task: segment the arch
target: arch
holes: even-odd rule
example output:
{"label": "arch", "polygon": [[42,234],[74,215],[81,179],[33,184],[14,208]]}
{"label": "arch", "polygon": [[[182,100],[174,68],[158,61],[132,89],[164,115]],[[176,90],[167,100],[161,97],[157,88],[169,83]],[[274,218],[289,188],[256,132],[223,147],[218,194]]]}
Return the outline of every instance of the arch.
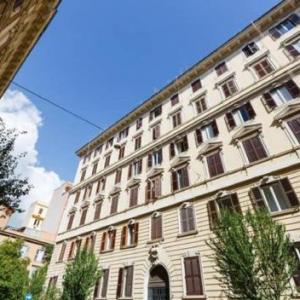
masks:
{"label": "arch", "polygon": [[151,268],[149,273],[148,290],[148,300],[169,300],[170,298],[170,287],[169,276],[167,271],[164,266],[163,266],[159,264]]}

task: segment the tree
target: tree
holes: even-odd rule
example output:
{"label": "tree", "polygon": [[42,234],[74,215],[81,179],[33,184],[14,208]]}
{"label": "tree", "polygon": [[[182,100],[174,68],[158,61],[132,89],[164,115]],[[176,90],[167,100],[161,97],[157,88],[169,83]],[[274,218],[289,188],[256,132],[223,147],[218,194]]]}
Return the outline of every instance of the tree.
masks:
{"label": "tree", "polygon": [[28,260],[21,258],[21,249],[23,242],[19,240],[14,241],[6,240],[0,244],[0,291],[1,299],[17,300],[24,299],[28,282],[28,272],[27,270]]}
{"label": "tree", "polygon": [[15,174],[19,159],[25,155],[25,154],[14,155],[13,153],[16,139],[18,135],[14,129],[6,129],[4,122],[0,118],[0,204],[13,209],[17,211],[21,211],[19,208],[20,201],[20,197],[28,194],[31,187],[28,183],[28,179],[23,179],[19,176]]}
{"label": "tree", "polygon": [[288,292],[289,287],[289,283],[298,266],[296,258],[292,253],[293,245],[286,233],[284,226],[273,220],[269,213],[263,211],[259,211],[252,213],[248,211],[245,216],[238,213],[227,211],[223,211],[218,224],[214,229],[214,236],[209,240],[208,244],[214,252],[213,257],[216,263],[216,270],[222,276],[218,279],[223,283],[229,298],[249,300],[278,300]]}
{"label": "tree", "polygon": [[84,300],[88,299],[97,280],[100,278],[101,274],[98,267],[98,261],[92,251],[83,250],[79,250],[76,255],[75,259],[67,265],[65,274],[63,280],[63,289],[62,300]]}

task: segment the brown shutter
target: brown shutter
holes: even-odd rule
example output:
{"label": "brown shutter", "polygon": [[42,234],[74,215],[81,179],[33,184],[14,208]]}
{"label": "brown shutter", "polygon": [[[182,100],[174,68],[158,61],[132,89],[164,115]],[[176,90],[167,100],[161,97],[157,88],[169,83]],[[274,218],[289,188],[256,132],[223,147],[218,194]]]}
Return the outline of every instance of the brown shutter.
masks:
{"label": "brown shutter", "polygon": [[172,171],[171,177],[172,183],[172,191],[177,191],[178,189],[177,173],[176,171]]}
{"label": "brown shutter", "polygon": [[157,238],[162,238],[162,217],[160,214],[157,218],[157,229],[156,227],[157,231],[157,235],[156,233]]}
{"label": "brown shutter", "polygon": [[292,97],[295,98],[299,97],[300,93],[300,91],[299,87],[295,84],[293,80],[289,80],[285,85]]}
{"label": "brown shutter", "polygon": [[146,203],[149,203],[151,200],[151,182],[152,181],[148,180],[147,181],[145,192]]}
{"label": "brown shutter", "polygon": [[147,167],[150,168],[152,167],[152,154],[148,154]]}
{"label": "brown shutter", "polygon": [[295,49],[295,47],[291,44],[289,45],[288,45],[285,47],[286,49],[293,58],[295,58],[299,56],[299,53],[297,49]]}
{"label": "brown shutter", "polygon": [[250,198],[252,202],[253,207],[257,210],[258,209],[264,209],[266,208],[260,189],[257,187],[253,187],[255,188],[251,188],[250,193]]}
{"label": "brown shutter", "polygon": [[172,159],[175,155],[175,144],[174,143],[170,143],[170,159]]}
{"label": "brown shutter", "polygon": [[238,213],[242,213],[242,212],[239,202],[238,197],[236,193],[235,193],[231,195],[231,198],[233,206],[234,211]]}
{"label": "brown shutter", "polygon": [[102,202],[98,202],[96,205],[94,216],[94,220],[98,220],[100,217],[102,205]]}
{"label": "brown shutter", "polygon": [[138,240],[139,228],[139,223],[136,223],[132,226],[134,226],[134,233],[133,240],[133,244],[136,245],[138,244]]}
{"label": "brown shutter", "polygon": [[194,207],[191,205],[187,207],[187,213],[188,227],[189,231],[192,231],[196,229],[195,226],[195,222]]}
{"label": "brown shutter", "polygon": [[105,269],[107,270],[103,270],[103,282],[102,286],[101,295],[102,298],[106,298],[108,285],[109,273],[109,269]]}
{"label": "brown shutter", "polygon": [[214,200],[210,200],[207,204],[208,213],[210,229],[212,230],[217,224],[218,222],[218,218],[217,205],[215,201]]}
{"label": "brown shutter", "polygon": [[196,141],[198,145],[202,144],[203,140],[201,129],[202,128],[197,128],[195,132],[196,136]]}
{"label": "brown shutter", "polygon": [[275,102],[270,93],[264,93],[263,96],[264,103],[268,110],[268,111],[272,110],[277,106]]}
{"label": "brown shutter", "polygon": [[251,119],[253,119],[256,115],[256,114],[250,102],[247,102],[245,105],[245,107]]}
{"label": "brown shutter", "polygon": [[187,167],[183,167],[182,169],[183,181],[184,187],[188,187],[189,185],[189,180],[188,171]]}
{"label": "brown shutter", "polygon": [[128,179],[130,179],[132,175],[132,165],[131,163],[128,167]]}
{"label": "brown shutter", "polygon": [[154,185],[154,199],[156,199],[161,196],[161,177],[159,176],[153,179]]}
{"label": "brown shutter", "polygon": [[183,207],[180,209],[181,223],[181,231],[184,233],[189,231],[188,228],[188,222],[187,211],[187,207]]}
{"label": "brown shutter", "polygon": [[68,223],[67,228],[67,230],[70,230],[72,227],[73,222],[75,214],[76,213],[71,213],[73,214],[70,214]]}
{"label": "brown shutter", "polygon": [[113,230],[112,233],[112,245],[111,249],[113,250],[115,247],[116,232],[116,230]]}
{"label": "brown shutter", "polygon": [[186,290],[186,294],[189,295],[193,295],[193,283],[192,270],[192,266],[191,259],[190,258],[186,258],[184,259],[185,273]]}
{"label": "brown shutter", "polygon": [[125,226],[122,228],[121,237],[121,248],[126,246],[127,234],[127,226]]}
{"label": "brown shutter", "polygon": [[220,133],[219,132],[218,127],[216,121],[217,120],[213,120],[212,124],[211,122],[213,132],[215,137],[216,136]]}
{"label": "brown shutter", "polygon": [[125,291],[125,295],[123,296],[127,297],[131,297],[132,295],[133,276],[133,266],[129,266],[130,267],[127,267],[126,282]]}
{"label": "brown shutter", "polygon": [[183,139],[183,147],[184,151],[187,151],[189,147],[188,144],[188,140],[187,136],[184,136]]}
{"label": "brown shutter", "polygon": [[63,261],[64,256],[66,248],[66,243],[63,242],[61,248],[60,254],[59,257],[59,261]]}
{"label": "brown shutter", "polygon": [[294,207],[299,205],[299,201],[295,192],[291,185],[289,179],[287,178],[283,178],[285,179],[280,180],[282,186],[284,190],[286,195],[289,200],[291,206]]}
{"label": "brown shutter", "polygon": [[94,251],[96,239],[96,235],[92,235],[91,238],[91,249],[90,247],[91,251]]}
{"label": "brown shutter", "polygon": [[203,295],[203,290],[201,274],[200,268],[199,259],[198,257],[188,257],[184,259],[185,272],[186,292],[187,296],[192,296]]}
{"label": "brown shutter", "polygon": [[71,242],[70,248],[69,252],[68,259],[72,259],[74,254],[74,252],[75,242]]}
{"label": "brown shutter", "polygon": [[228,128],[228,130],[232,130],[236,125],[236,123],[231,112],[227,112],[225,115],[225,121]]}
{"label": "brown shutter", "polygon": [[117,291],[117,298],[119,298],[123,295],[121,295],[122,291],[123,281],[123,268],[121,268],[120,267],[118,276]]}
{"label": "brown shutter", "polygon": [[99,278],[96,282],[93,295],[93,299],[97,299],[99,294],[100,282],[101,282]]}
{"label": "brown shutter", "polygon": [[105,250],[106,238],[107,233],[105,232],[103,232],[101,242],[100,252],[104,251]]}

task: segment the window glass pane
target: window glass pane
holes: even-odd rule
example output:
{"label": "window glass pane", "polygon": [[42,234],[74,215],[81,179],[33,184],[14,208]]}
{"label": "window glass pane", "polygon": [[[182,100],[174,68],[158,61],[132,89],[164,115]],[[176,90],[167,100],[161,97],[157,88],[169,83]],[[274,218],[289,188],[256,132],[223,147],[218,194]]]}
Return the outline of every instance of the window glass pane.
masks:
{"label": "window glass pane", "polygon": [[293,99],[293,98],[286,87],[283,86],[271,91],[271,94],[277,105],[280,105]]}
{"label": "window glass pane", "polygon": [[280,210],[288,209],[289,207],[288,203],[287,202],[284,194],[282,190],[282,189],[279,184],[275,184],[273,185],[272,185],[277,201],[280,207]]}
{"label": "window glass pane", "polygon": [[275,212],[278,211],[278,207],[277,206],[271,190],[270,186],[267,186],[262,188],[264,193],[265,198],[267,202],[269,208],[271,212]]}
{"label": "window glass pane", "polygon": [[300,40],[296,41],[294,44],[293,42],[293,46],[299,53],[300,51]]}
{"label": "window glass pane", "polygon": [[245,122],[251,119],[250,118],[250,117],[248,112],[245,106],[241,106],[243,107],[239,108],[239,112],[242,120]]}

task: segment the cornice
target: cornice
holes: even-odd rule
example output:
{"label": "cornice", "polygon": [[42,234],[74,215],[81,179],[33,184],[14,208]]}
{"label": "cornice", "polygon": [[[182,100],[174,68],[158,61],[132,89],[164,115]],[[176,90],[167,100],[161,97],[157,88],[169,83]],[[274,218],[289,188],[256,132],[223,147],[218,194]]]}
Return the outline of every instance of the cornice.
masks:
{"label": "cornice", "polygon": [[92,148],[101,143],[118,132],[120,130],[148,111],[157,104],[161,103],[170,97],[178,90],[184,87],[205,72],[210,69],[219,62],[223,60],[239,49],[242,45],[252,40],[281,19],[290,13],[296,8],[300,6],[300,0],[283,0],[278,4],[255,21],[253,22],[207,56],[194,65],[192,67],[148,99],[136,108],[101,133],[96,137],[79,149],[76,153],[79,156],[83,156]]}
{"label": "cornice", "polygon": [[196,116],[176,129],[173,130],[163,135],[157,140],[155,142],[151,141],[137,151],[110,165],[109,167],[79,183],[74,186],[70,193],[73,193],[90,183],[92,183],[112,173],[117,169],[128,165],[132,161],[145,155],[154,149],[152,148],[161,147],[175,139],[176,137],[184,135],[194,129],[198,127],[200,123],[213,119],[222,114],[233,106],[252,98],[261,93],[275,83],[283,80],[292,73],[300,72],[300,60],[291,62],[282,68],[276,70],[272,75],[266,77],[262,80],[260,80],[247,87],[225,101],[221,102],[217,105],[210,108],[201,114]]}

